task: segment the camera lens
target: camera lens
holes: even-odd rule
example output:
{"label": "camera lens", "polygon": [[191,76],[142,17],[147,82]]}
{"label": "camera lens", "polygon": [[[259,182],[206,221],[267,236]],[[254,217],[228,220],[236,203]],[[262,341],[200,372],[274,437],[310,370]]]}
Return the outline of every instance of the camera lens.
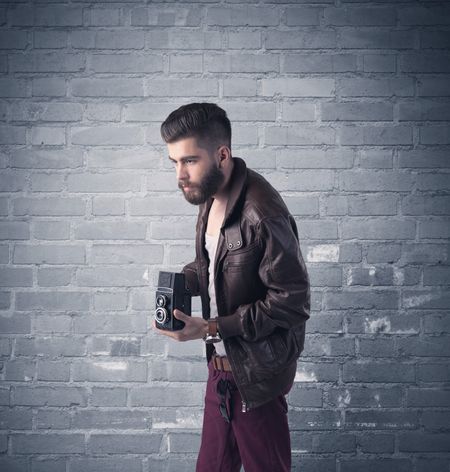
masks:
{"label": "camera lens", "polygon": [[166,309],[160,307],[156,309],[155,314],[155,318],[158,323],[163,324],[167,321],[168,315],[168,313]]}
{"label": "camera lens", "polygon": [[156,304],[158,307],[162,307],[166,305],[167,300],[166,296],[162,295],[158,295],[156,299]]}

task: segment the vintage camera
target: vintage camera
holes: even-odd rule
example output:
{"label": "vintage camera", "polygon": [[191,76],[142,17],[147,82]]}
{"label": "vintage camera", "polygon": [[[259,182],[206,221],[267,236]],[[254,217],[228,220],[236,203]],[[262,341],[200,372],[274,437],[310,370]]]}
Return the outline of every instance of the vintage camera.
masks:
{"label": "vintage camera", "polygon": [[179,320],[173,316],[173,310],[178,309],[191,317],[191,294],[185,287],[185,275],[181,273],[165,272],[159,271],[158,286],[156,293],[156,307],[154,316],[156,321],[157,328],[172,331],[181,330],[185,325],[184,321]]}

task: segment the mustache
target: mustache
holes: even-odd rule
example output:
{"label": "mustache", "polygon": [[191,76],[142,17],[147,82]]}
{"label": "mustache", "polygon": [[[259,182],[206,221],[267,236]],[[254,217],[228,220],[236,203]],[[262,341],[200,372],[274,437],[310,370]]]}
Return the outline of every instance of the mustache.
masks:
{"label": "mustache", "polygon": [[189,187],[193,188],[197,186],[190,183],[182,182],[178,182],[178,186],[181,190],[182,189],[185,187]]}

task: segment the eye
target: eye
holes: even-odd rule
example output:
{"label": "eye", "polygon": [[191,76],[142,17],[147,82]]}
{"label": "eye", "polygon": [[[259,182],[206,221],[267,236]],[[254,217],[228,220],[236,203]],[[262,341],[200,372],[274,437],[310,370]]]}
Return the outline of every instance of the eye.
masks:
{"label": "eye", "polygon": [[186,163],[191,165],[196,163],[196,160],[192,159],[188,159],[187,158]]}

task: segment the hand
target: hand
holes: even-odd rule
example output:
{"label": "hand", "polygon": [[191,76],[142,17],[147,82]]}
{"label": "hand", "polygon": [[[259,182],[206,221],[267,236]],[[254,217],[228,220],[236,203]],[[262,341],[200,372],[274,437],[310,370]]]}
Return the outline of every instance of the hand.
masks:
{"label": "hand", "polygon": [[170,331],[164,330],[157,328],[155,319],[153,322],[153,328],[157,330],[158,333],[165,335],[174,339],[178,341],[186,341],[198,339],[202,339],[207,334],[208,326],[207,321],[202,318],[198,317],[192,317],[187,315],[181,311],[176,308],[173,313],[176,318],[184,322],[186,324],[182,330],[174,331]]}

